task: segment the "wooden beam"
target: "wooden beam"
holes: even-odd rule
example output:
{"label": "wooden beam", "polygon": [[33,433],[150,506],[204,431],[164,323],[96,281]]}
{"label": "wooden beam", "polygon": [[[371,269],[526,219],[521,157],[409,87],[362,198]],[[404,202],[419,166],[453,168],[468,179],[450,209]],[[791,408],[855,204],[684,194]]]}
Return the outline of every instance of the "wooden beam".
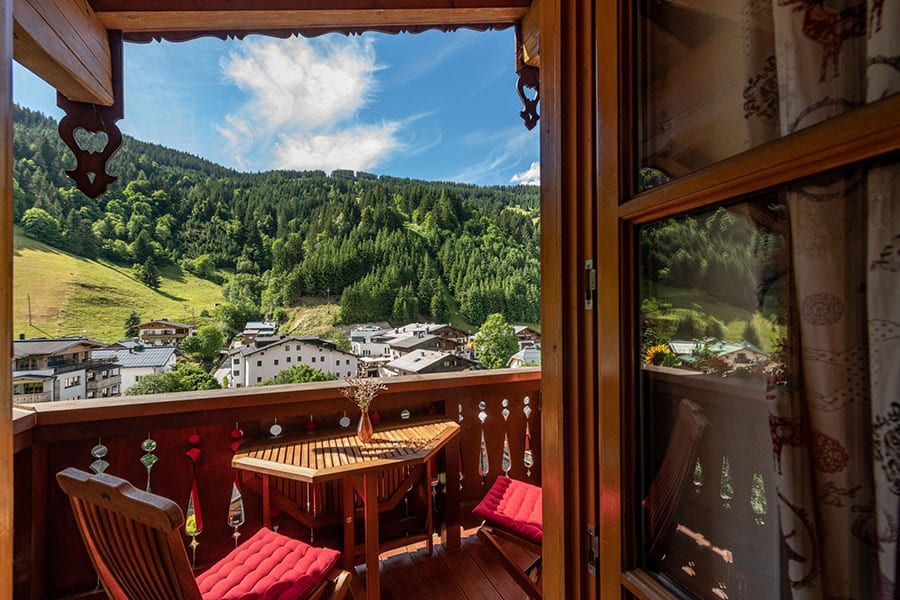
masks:
{"label": "wooden beam", "polygon": [[540,67],[540,8],[541,0],[534,0],[532,6],[528,9],[523,18],[521,27],[524,63],[529,66]]}
{"label": "wooden beam", "polygon": [[322,29],[351,29],[429,26],[434,25],[464,26],[469,25],[511,25],[523,18],[527,9],[526,7],[468,8],[332,9],[236,10],[102,11],[96,13],[99,20],[109,30],[121,30],[125,33],[144,32],[235,31]]}
{"label": "wooden beam", "polygon": [[96,16],[86,0],[14,0],[14,26],[13,31],[14,58],[71,100],[107,106],[112,105],[114,97],[107,30]]}
{"label": "wooden beam", "polygon": [[0,597],[13,598],[14,460],[12,406],[12,374],[10,369],[12,353],[13,219],[12,169],[13,159],[12,141],[13,131],[12,96],[12,33],[13,9],[12,0],[0,0],[0,338],[2,346],[3,368],[0,368]]}

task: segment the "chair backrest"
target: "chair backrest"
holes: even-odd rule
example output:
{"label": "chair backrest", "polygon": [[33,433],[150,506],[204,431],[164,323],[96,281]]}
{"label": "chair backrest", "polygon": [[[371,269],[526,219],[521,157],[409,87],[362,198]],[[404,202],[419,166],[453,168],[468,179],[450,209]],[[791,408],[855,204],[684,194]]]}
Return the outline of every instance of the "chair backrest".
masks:
{"label": "chair backrest", "polygon": [[105,474],[91,474],[72,467],[57,474],[57,481],[69,498],[80,531],[92,561],[109,596],[114,600],[202,600],[179,532],[185,520],[182,511],[175,503],[165,498],[137,489],[125,480]]}
{"label": "chair backrest", "polygon": [[699,404],[686,399],[681,399],[678,405],[671,436],[659,470],[650,485],[645,503],[649,519],[648,525],[651,552],[661,540],[669,527],[678,502],[682,496],[685,484],[696,460],[699,442],[708,423]]}

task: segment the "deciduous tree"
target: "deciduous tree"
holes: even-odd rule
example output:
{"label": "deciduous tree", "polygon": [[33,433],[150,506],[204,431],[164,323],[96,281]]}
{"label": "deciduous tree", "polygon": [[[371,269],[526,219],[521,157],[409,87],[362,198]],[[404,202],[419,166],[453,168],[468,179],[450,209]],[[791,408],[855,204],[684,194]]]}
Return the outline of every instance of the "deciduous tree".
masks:
{"label": "deciduous tree", "polygon": [[511,356],[518,351],[518,341],[513,328],[500,313],[495,313],[488,316],[473,340],[473,345],[479,360],[489,368],[500,368],[505,367]]}

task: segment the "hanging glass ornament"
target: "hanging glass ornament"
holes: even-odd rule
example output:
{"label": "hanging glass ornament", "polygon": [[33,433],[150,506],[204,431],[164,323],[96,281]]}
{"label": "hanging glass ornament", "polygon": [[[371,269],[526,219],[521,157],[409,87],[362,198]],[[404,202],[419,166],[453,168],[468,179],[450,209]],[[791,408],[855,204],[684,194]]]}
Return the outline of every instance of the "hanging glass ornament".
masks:
{"label": "hanging glass ornament", "polygon": [[157,443],[151,438],[149,432],[147,437],[141,444],[141,448],[144,452],[144,455],[140,457],[140,461],[145,467],[147,471],[147,482],[146,491],[151,493],[151,470],[159,458],[153,453],[157,448]]}

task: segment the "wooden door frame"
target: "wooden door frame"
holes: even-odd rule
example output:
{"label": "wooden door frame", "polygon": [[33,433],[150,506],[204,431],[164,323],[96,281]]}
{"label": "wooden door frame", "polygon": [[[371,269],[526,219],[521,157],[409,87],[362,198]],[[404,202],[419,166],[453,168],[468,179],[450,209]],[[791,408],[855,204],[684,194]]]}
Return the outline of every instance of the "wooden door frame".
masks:
{"label": "wooden door frame", "polygon": [[[598,350],[598,308],[615,288],[593,295],[594,308],[584,306],[591,274],[585,269],[587,259],[597,266],[599,255],[596,203],[598,174],[597,99],[595,0],[542,0],[540,8],[541,54],[541,188],[542,372],[542,457],[544,500],[543,553],[545,557],[543,577],[546,598],[597,598],[597,575],[588,574],[587,528],[598,524],[601,500],[598,484],[598,460],[607,458],[592,451],[598,444],[597,374],[608,363]],[[612,552],[601,532],[601,554]],[[615,238],[606,241],[615,248]],[[618,407],[618,395],[612,403]]]}
{"label": "wooden door frame", "polygon": [[12,168],[13,162],[12,139],[13,132],[12,111],[13,0],[0,0],[0,338],[4,351],[2,355],[6,359],[0,370],[0,475],[0,597],[13,598],[13,535],[14,501],[13,492],[14,458],[12,412],[12,359],[13,330],[12,326],[13,242],[13,183]]}

